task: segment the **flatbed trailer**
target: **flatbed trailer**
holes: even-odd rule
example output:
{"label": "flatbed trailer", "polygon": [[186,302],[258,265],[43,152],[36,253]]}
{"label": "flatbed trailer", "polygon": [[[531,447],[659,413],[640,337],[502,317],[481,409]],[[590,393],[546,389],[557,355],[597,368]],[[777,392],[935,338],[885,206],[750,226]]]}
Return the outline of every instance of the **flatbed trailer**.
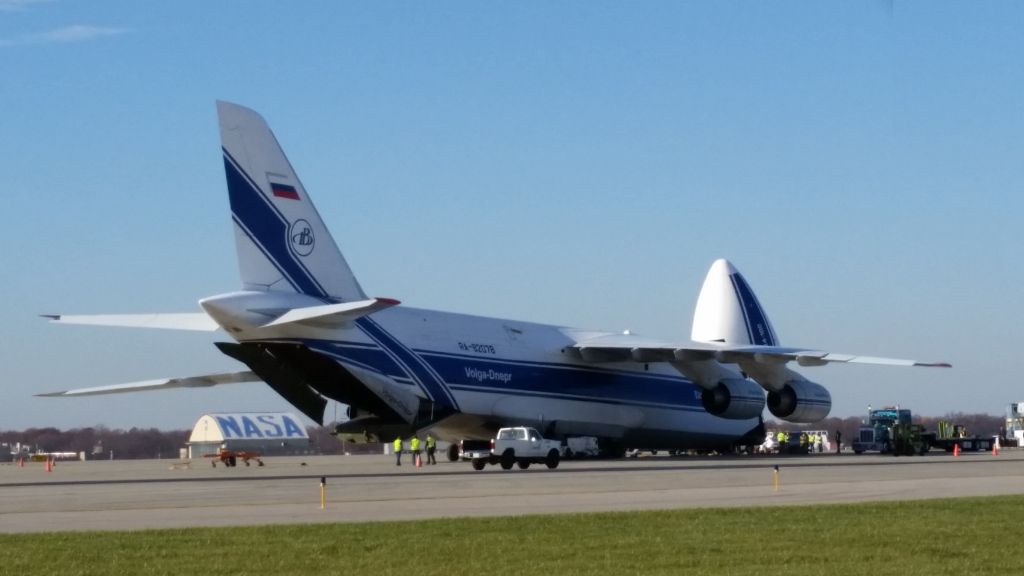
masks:
{"label": "flatbed trailer", "polygon": [[941,449],[950,452],[954,452],[954,446],[959,445],[960,452],[968,452],[991,451],[994,445],[995,441],[994,437],[977,437],[979,436],[945,438],[937,436],[935,432],[925,434],[925,436],[931,448],[936,449]]}

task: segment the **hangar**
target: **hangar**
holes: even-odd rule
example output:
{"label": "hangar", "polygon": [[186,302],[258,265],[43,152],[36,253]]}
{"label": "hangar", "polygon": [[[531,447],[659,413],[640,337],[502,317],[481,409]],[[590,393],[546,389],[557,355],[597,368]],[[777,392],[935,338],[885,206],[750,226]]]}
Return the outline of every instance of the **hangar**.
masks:
{"label": "hangar", "polygon": [[188,455],[190,459],[199,458],[217,453],[222,448],[235,451],[256,451],[268,455],[308,454],[310,450],[310,438],[301,421],[295,414],[286,412],[268,412],[266,413],[223,413],[205,414],[196,422],[188,442]]}

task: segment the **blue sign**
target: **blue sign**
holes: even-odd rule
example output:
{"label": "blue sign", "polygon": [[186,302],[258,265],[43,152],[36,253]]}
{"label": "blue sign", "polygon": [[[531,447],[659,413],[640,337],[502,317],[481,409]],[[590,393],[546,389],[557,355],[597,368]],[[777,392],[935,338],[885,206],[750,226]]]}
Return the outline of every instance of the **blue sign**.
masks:
{"label": "blue sign", "polygon": [[235,415],[214,415],[223,434],[225,439],[248,439],[307,438],[307,435],[301,426],[288,414],[237,414]]}

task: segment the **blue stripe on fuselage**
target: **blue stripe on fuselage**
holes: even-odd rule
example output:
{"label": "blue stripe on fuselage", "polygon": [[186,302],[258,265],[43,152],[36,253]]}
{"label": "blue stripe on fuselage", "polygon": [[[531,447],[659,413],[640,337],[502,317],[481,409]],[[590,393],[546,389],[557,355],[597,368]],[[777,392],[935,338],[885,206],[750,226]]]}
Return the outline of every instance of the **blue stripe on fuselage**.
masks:
{"label": "blue stripe on fuselage", "polygon": [[409,375],[401,367],[388,353],[377,347],[370,348],[362,346],[356,347],[345,345],[339,345],[329,342],[308,343],[310,348],[316,351],[347,360],[370,367],[374,370],[388,376],[408,379]]}
{"label": "blue stripe on fuselage", "polygon": [[[687,379],[677,376],[617,370],[573,364],[480,358],[427,350],[417,350],[418,356],[440,375],[446,389],[473,392],[485,392],[513,396],[544,397],[704,412],[699,397],[699,389]],[[401,378],[405,371],[381,348],[368,348],[375,345],[341,343],[326,341],[306,341],[307,346],[330,356],[342,362],[349,361],[393,378]]]}
{"label": "blue stripe on fuselage", "polygon": [[590,402],[620,406],[634,406],[644,408],[654,408],[692,413],[699,412],[705,412],[703,408],[698,406],[672,405],[661,403],[646,403],[620,399],[589,396],[582,396],[566,394],[562,394],[555,392],[529,392],[518,390],[473,386],[454,385],[450,387],[457,391],[497,394],[504,396],[538,398]]}
{"label": "blue stripe on fuselage", "polygon": [[369,317],[361,317],[354,322],[369,336],[376,341],[402,364],[410,370],[414,378],[420,383],[424,390],[437,404],[457,409],[457,403],[441,379],[435,376],[431,369],[419,356],[408,349],[396,338],[389,333]]}
{"label": "blue stripe on fuselage", "polygon": [[455,358],[445,355],[424,353],[423,356],[449,386],[462,388],[468,387],[535,394],[542,393],[613,402],[647,403],[662,406],[701,408],[698,391],[695,385],[682,378],[649,377],[639,373],[587,370],[571,364],[527,365],[485,359]]}

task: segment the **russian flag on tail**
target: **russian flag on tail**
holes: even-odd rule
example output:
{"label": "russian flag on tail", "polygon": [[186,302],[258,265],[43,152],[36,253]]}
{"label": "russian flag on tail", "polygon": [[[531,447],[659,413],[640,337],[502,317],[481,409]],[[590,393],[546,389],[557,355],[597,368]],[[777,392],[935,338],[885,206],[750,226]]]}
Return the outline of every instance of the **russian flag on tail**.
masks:
{"label": "russian flag on tail", "polygon": [[272,193],[276,197],[294,200],[300,200],[300,198],[296,188],[290,185],[271,182]]}

